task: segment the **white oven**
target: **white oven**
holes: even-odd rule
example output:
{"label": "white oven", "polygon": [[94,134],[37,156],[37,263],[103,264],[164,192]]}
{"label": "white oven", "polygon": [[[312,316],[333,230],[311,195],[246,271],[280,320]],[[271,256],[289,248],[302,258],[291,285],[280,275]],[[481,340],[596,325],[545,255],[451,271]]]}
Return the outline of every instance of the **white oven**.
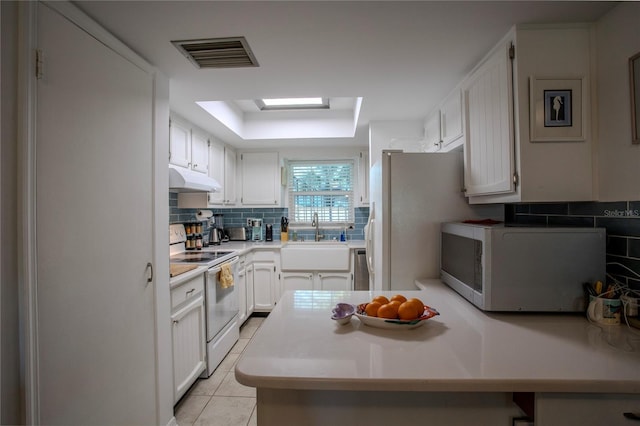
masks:
{"label": "white oven", "polygon": [[237,280],[238,255],[229,259],[218,263],[208,269],[206,276],[206,287],[205,294],[207,309],[206,321],[207,339],[207,365],[206,376],[210,376],[239,338],[239,324],[238,320],[239,308],[239,301],[238,292],[235,285],[230,285],[225,288],[221,283],[219,275],[223,264],[230,264],[234,284]]}
{"label": "white oven", "polygon": [[[203,248],[199,250],[185,250],[186,236],[184,226],[180,224],[170,224],[170,263],[187,263],[203,266],[207,266],[205,294],[206,316],[205,320],[206,334],[207,367],[200,377],[206,377],[210,376],[233,346],[239,340],[239,297],[235,283],[237,279],[237,265],[240,258],[232,251],[219,250],[219,246]],[[225,287],[220,283],[219,275],[223,265],[229,265],[232,273],[233,283]]]}

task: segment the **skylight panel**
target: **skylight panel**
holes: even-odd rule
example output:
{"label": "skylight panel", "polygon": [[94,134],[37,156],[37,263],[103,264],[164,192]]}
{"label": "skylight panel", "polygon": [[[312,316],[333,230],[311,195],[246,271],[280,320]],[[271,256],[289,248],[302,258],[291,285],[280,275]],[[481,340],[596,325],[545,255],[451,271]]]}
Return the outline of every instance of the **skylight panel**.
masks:
{"label": "skylight panel", "polygon": [[329,109],[329,99],[320,97],[306,97],[304,98],[268,98],[260,99],[255,101],[258,106],[261,110],[280,110],[311,109]]}

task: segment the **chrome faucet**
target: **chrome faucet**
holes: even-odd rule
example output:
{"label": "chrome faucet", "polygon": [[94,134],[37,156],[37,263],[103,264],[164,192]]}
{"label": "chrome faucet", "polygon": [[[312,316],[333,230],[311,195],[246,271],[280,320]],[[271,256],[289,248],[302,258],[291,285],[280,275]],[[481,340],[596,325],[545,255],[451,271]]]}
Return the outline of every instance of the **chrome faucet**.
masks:
{"label": "chrome faucet", "polygon": [[313,215],[312,224],[315,228],[315,240],[316,242],[320,240],[320,239],[325,237],[319,233],[319,226],[318,213],[314,211]]}

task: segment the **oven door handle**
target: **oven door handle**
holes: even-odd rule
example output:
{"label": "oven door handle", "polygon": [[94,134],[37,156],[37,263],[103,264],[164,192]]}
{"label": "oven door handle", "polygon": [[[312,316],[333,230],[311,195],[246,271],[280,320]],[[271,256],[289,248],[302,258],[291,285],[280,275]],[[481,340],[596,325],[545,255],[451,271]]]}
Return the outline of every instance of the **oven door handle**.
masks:
{"label": "oven door handle", "polygon": [[229,263],[230,265],[234,265],[235,264],[239,261],[239,257],[237,256],[228,261],[222,262],[220,265],[216,266],[213,267],[208,270],[208,274],[214,274],[218,273],[221,269],[221,265]]}

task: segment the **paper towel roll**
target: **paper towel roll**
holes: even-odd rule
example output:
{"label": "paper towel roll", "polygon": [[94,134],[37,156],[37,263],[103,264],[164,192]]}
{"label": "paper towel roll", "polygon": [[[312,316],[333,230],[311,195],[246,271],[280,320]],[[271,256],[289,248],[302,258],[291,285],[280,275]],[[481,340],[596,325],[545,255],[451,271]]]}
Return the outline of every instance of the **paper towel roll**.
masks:
{"label": "paper towel roll", "polygon": [[202,221],[207,220],[213,216],[213,212],[210,210],[199,210],[196,214],[196,218],[198,221]]}

